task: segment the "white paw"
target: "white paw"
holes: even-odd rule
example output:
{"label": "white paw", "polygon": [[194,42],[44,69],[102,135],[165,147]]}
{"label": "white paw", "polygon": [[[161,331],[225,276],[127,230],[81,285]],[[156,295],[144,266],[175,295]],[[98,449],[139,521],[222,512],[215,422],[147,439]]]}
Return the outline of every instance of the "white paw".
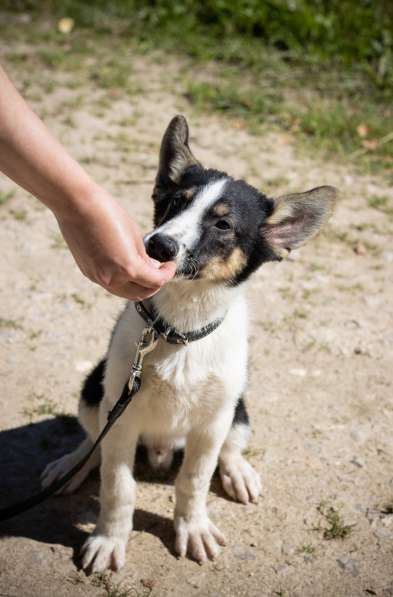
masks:
{"label": "white paw", "polygon": [[230,458],[220,461],[219,467],[219,471],[223,487],[227,494],[232,498],[245,504],[256,501],[261,492],[262,487],[259,475],[243,456]]}
{"label": "white paw", "polygon": [[[48,464],[41,475],[41,486],[44,488],[48,487],[51,483],[61,478],[77,463],[72,453],[64,456]],[[55,494],[59,494],[63,493],[66,494],[74,492],[81,484],[90,472],[88,467],[83,467],[66,485],[58,490]]]}
{"label": "white paw", "polygon": [[85,542],[81,550],[81,560],[82,568],[86,570],[88,568],[92,573],[104,571],[108,569],[116,571],[120,570],[123,566],[125,562],[126,541],[120,538],[110,537],[103,535],[92,535]]}
{"label": "white paw", "polygon": [[213,559],[217,557],[220,551],[219,546],[224,546],[226,542],[224,535],[214,525],[207,516],[199,517],[191,520],[187,520],[183,517],[179,516],[175,518],[175,530],[176,534],[175,549],[178,554],[182,557],[187,555],[198,562],[203,563],[209,559]]}

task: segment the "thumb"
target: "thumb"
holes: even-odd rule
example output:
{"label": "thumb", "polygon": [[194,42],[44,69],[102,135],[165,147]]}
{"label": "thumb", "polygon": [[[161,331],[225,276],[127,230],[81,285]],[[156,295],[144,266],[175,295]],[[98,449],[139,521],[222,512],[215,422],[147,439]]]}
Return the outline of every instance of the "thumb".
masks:
{"label": "thumb", "polygon": [[161,264],[159,271],[163,277],[163,281],[167,282],[174,277],[176,270],[176,263],[173,261],[169,261]]}
{"label": "thumb", "polygon": [[147,288],[159,287],[165,284],[174,276],[176,269],[176,262],[166,262],[161,264],[158,270],[157,266],[143,260],[140,260],[138,271],[134,277],[133,282],[138,284]]}

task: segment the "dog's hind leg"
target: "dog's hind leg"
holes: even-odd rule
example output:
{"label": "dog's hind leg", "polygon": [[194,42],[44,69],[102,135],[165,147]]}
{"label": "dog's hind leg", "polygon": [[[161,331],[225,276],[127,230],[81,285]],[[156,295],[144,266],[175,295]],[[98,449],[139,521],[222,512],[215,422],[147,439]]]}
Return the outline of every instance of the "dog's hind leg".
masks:
{"label": "dog's hind leg", "polygon": [[[41,476],[41,484],[44,488],[63,476],[85,456],[91,448],[99,432],[99,410],[98,406],[102,398],[103,393],[102,382],[104,373],[105,361],[101,361],[89,375],[84,384],[79,405],[79,420],[88,435],[75,450],[48,464]],[[71,493],[78,488],[93,469],[99,466],[100,462],[100,450],[98,447],[88,461],[78,473],[62,488],[56,493]]]}
{"label": "dog's hind leg", "polygon": [[261,482],[258,474],[251,465],[244,457],[242,453],[247,446],[251,432],[249,424],[249,419],[243,397],[241,396],[237,403],[231,428],[221,450],[219,458],[219,472],[224,490],[232,498],[243,503],[255,502],[261,492]]}
{"label": "dog's hind leg", "polygon": [[[91,438],[86,438],[74,451],[48,464],[41,475],[41,484],[43,488],[47,487],[53,482],[62,477],[86,455],[92,446]],[[95,468],[99,466],[100,460],[100,454],[98,449],[92,455],[88,461],[76,475],[63,487],[55,493],[59,494],[63,493],[66,494],[74,492],[82,483],[91,471]]]}

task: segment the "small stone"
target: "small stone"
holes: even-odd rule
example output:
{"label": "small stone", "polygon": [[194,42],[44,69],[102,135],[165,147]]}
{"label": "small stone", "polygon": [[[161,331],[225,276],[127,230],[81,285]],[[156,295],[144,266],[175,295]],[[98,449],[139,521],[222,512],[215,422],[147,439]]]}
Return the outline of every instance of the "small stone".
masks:
{"label": "small stone", "polygon": [[200,588],[202,583],[202,579],[199,577],[190,578],[187,582],[189,584],[194,588],[198,589]]}
{"label": "small stone", "polygon": [[393,583],[392,583],[387,586],[383,588],[381,593],[381,597],[393,597]]}
{"label": "small stone", "polygon": [[364,513],[366,510],[366,508],[361,504],[358,503],[354,505],[354,508],[356,512]]}
{"label": "small stone", "polygon": [[390,263],[391,262],[393,262],[393,251],[385,251],[383,254],[383,256],[384,260]]}
{"label": "small stone", "polygon": [[75,363],[75,370],[81,373],[85,373],[89,372],[92,368],[93,364],[91,361],[86,361],[79,361]]}
{"label": "small stone", "polygon": [[307,375],[307,371],[304,369],[298,368],[294,368],[289,370],[289,373],[292,375],[300,377],[304,377]]}
{"label": "small stone", "polygon": [[214,564],[213,569],[218,572],[219,572],[223,571],[226,567],[225,563],[222,561],[221,561]]}
{"label": "small stone", "polygon": [[63,34],[68,34],[73,30],[75,23],[73,19],[68,17],[62,17],[58,22],[58,31]]}
{"label": "small stone", "polygon": [[376,509],[372,509],[368,508],[366,511],[366,517],[368,521],[371,525],[377,520],[380,518],[380,511]]}
{"label": "small stone", "polygon": [[352,464],[359,468],[363,468],[364,467],[364,463],[361,461],[360,461],[355,455],[350,462]]}
{"label": "small stone", "polygon": [[296,550],[294,546],[287,543],[283,542],[281,546],[281,554],[285,556],[290,556],[294,554],[295,554]]}
{"label": "small stone", "polygon": [[367,250],[365,246],[362,242],[358,241],[355,246],[353,250],[355,254],[360,255],[358,256],[363,256],[367,254]]}
{"label": "small stone", "polygon": [[349,572],[352,576],[357,577],[359,574],[359,570],[357,566],[357,562],[354,560],[350,558],[341,558],[336,560],[340,568],[346,572]]}
{"label": "small stone", "polygon": [[143,586],[144,587],[151,590],[157,585],[157,580],[152,578],[144,578],[140,581]]}
{"label": "small stone", "polygon": [[233,551],[236,558],[241,560],[244,561],[249,561],[254,560],[256,559],[256,555],[249,550],[245,549],[241,546],[234,546]]}

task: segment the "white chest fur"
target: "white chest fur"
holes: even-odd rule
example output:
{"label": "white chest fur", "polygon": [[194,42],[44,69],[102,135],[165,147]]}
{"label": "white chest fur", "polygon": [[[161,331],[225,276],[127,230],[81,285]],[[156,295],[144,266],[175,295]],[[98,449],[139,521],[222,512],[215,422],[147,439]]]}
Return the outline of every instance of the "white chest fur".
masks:
{"label": "white chest fur", "polygon": [[[227,293],[213,294],[201,293],[199,301],[190,300],[181,284],[176,283],[170,291],[166,287],[154,301],[163,317],[181,331],[201,328],[216,317],[226,312],[224,322],[211,334],[186,346],[171,345],[160,339],[157,348],[145,358],[142,387],[128,410],[128,415],[144,434],[153,435],[184,436],[192,426],[201,424],[220,410],[233,409],[234,405],[244,388],[246,381],[247,347],[247,321],[245,300],[241,292],[227,289]],[[105,399],[110,407],[119,396],[129,373],[130,364],[134,356],[136,343],[145,323],[137,313],[133,304],[129,303],[120,318],[115,330],[108,354],[105,382]],[[193,296],[195,296],[195,282],[193,285]]]}

